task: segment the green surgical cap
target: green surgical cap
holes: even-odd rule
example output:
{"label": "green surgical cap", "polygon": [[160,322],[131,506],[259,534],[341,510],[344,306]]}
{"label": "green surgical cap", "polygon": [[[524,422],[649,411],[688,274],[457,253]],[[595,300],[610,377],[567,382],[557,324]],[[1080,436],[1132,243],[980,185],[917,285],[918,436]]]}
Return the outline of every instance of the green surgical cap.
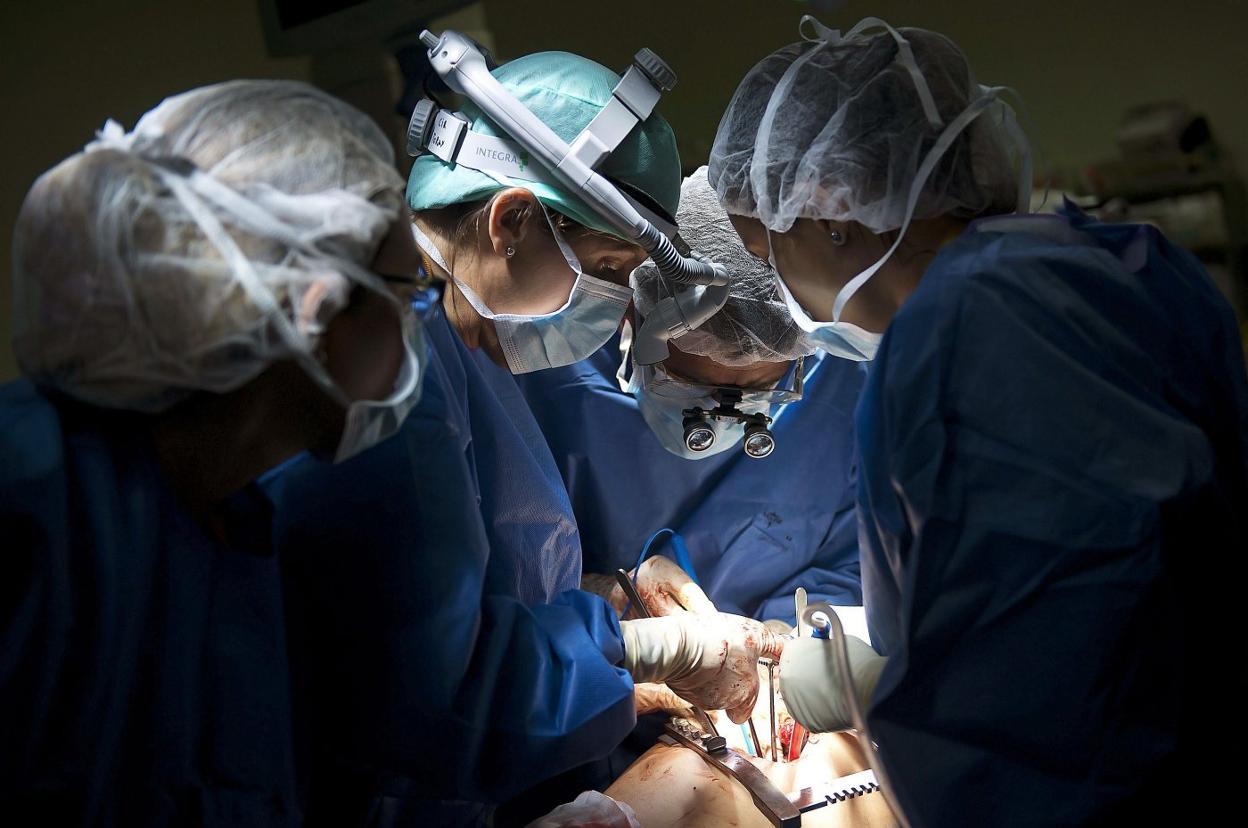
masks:
{"label": "green surgical cap", "polygon": [[[541,52],[518,58],[492,71],[493,76],[512,94],[566,142],[570,143],[608,103],[619,76],[594,61],[566,52]],[[634,129],[596,170],[614,182],[639,190],[670,217],[676,216],[681,184],[680,162],[673,131],[662,117],[654,113]],[[459,165],[449,164],[429,153],[416,158],[409,176],[406,199],[414,212],[485,199],[505,186],[484,173]],[[589,228],[618,236],[617,232],[580,199],[561,187],[530,181],[517,181],[515,185],[530,189],[544,204]],[[502,138],[509,137],[474,105],[467,102],[462,110],[474,132]]]}

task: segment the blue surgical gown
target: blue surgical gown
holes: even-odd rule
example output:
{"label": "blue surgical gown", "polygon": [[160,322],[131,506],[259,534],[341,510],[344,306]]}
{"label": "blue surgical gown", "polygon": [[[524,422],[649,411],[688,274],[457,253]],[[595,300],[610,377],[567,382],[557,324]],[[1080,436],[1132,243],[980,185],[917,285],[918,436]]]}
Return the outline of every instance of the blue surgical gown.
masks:
{"label": "blue surgical gown", "polygon": [[312,765],[313,797],[325,795],[324,809],[351,807],[354,786],[365,803],[399,775],[400,809],[421,825],[481,818],[471,803],[497,803],[549,776],[604,755],[627,734],[635,722],[631,679],[623,668],[619,623],[605,601],[579,590],[580,552],[574,520],[555,467],[511,375],[462,343],[439,310],[426,324],[431,356],[421,402],[395,437],[340,466],[305,460],[284,470],[271,484],[277,504],[275,536],[290,580],[289,600],[301,733],[312,734],[303,756]]}
{"label": "blue surgical gown", "polygon": [[615,377],[621,359],[615,339],[589,359],[575,365],[524,375],[519,380],[563,474],[581,534],[586,572],[608,573],[633,567],[648,536],[665,526],[682,533],[702,587],[722,611],[760,618],[794,619],[794,589],[805,586],[812,599],[845,605],[861,603],[855,510],[853,413],[865,375],[860,364],[825,357],[808,359],[805,398],[784,408],[773,427],[778,446],[768,459],[752,459],[738,447],[704,459],[688,460],[668,452],[652,434],[631,395],[621,391]]}
{"label": "blue surgical gown", "polygon": [[239,493],[219,510],[217,531],[210,534],[190,519],[155,462],[150,442],[138,418],[48,399],[24,380],[0,388],[0,729],[0,821],[7,825],[90,825],[122,827],[156,825],[272,826],[301,824],[292,759],[291,708],[280,574],[269,544],[271,506],[254,486]]}
{"label": "blue surgical gown", "polygon": [[1237,749],[1244,734],[1243,621],[1234,610],[1243,592],[1248,536],[1248,385],[1232,312],[1195,259],[1147,226],[1100,224],[1068,206],[1063,215],[976,224],[938,254],[886,333],[858,410],[864,593],[873,643],[890,658],[874,696],[868,722],[899,800],[913,825],[1211,824],[1202,814],[1232,792],[1218,785],[1232,765],[1214,745]]}

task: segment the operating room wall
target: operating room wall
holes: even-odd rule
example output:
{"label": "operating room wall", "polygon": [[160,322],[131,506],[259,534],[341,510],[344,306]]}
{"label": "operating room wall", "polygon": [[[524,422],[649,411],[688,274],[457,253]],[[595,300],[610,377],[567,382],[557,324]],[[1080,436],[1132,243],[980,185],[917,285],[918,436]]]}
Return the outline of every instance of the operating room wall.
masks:
{"label": "operating room wall", "polygon": [[739,79],[760,57],[796,39],[800,15],[811,12],[828,25],[845,29],[864,16],[878,16],[896,25],[920,26],[947,34],[965,49],[981,82],[1010,85],[1021,94],[1031,119],[1031,133],[1047,167],[1065,171],[1114,154],[1114,133],[1122,112],[1131,104],[1170,98],[1182,98],[1209,116],[1217,137],[1248,165],[1248,0],[1051,0],[1042,3],[1013,0],[849,0],[843,3],[793,0],[671,0],[661,3],[546,0],[540,3],[486,0],[487,16],[502,57],[542,49],[573,48],[618,70],[627,65],[636,49],[647,45],[672,64],[680,79],[660,108],[676,131],[686,166],[701,164],[707,157],[718,121]]}
{"label": "operating room wall", "polygon": [[[999,0],[848,0],[833,11],[817,13],[827,24],[845,27],[865,15],[878,15],[897,24],[925,26],[951,35],[968,53],[981,81],[1013,85],[1024,98],[1043,167],[1068,172],[1114,154],[1114,131],[1123,110],[1133,103],[1180,97],[1209,116],[1216,135],[1248,168],[1248,51],[1242,44],[1248,25],[1248,0],[1051,0],[1045,3]],[[128,125],[163,96],[204,83],[236,77],[312,78],[312,62],[305,58],[272,59],[265,52],[256,0],[71,0],[67,2],[0,0],[0,91],[4,124],[0,137],[0,383],[17,375],[10,342],[11,228],[26,189],[39,173],[82,145],[108,116]],[[574,50],[621,70],[638,47],[650,46],[673,65],[681,80],[660,107],[675,128],[687,168],[705,161],[718,119],[740,77],[764,54],[795,39],[799,15],[838,3],[790,0],[484,0],[484,19],[501,58],[554,47]],[[375,72],[378,100],[389,93]]]}
{"label": "operating room wall", "polygon": [[0,4],[0,98],[3,126],[0,130],[0,294],[0,383],[18,375],[10,343],[11,321],[11,232],[24,194],[38,174],[84,145],[109,116],[128,127],[146,110],[167,95],[208,83],[240,77],[309,78],[311,62],[304,58],[272,59],[266,54],[256,0],[78,0],[46,2],[35,0],[3,0]]}

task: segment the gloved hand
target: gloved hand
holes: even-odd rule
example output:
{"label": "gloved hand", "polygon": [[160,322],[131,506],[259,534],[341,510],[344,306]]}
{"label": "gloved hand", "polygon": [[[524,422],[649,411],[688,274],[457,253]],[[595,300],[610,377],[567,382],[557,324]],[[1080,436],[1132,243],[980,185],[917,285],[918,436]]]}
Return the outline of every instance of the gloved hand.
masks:
{"label": "gloved hand", "polygon": [[578,796],[573,802],[562,805],[530,824],[527,828],[573,828],[573,826],[596,826],[602,828],[640,828],[635,812],[626,804],[596,791],[586,791]]}
{"label": "gloved hand", "polygon": [[[831,732],[848,729],[854,726],[846,679],[840,668],[841,661],[835,656],[833,640],[802,638],[787,642],[780,663],[780,691],[789,710],[797,721],[814,732]],[[860,711],[865,716],[871,698],[887,659],[879,655],[864,641],[852,635],[845,637],[849,658],[849,668]]]}
{"label": "gloved hand", "polygon": [[758,695],[757,658],[779,658],[785,646],[784,641],[756,620],[720,613],[695,613],[679,610],[664,617],[621,621],[624,646],[624,666],[636,682],[664,682],[681,697],[706,709],[724,709],[733,723],[743,723],[752,710]]}
{"label": "gloved hand", "polygon": [[658,683],[636,683],[634,687],[634,693],[636,712],[638,716],[659,712],[663,712],[673,716],[684,718],[690,718],[693,714],[691,705],[673,692],[667,685]]}
{"label": "gloved hand", "polygon": [[[647,559],[635,570],[637,591],[652,616],[664,616],[679,610],[701,613],[715,614],[718,610],[700,587],[696,585],[681,567],[668,558],[656,555]],[[616,583],[607,599],[622,617],[633,618],[645,617],[630,607],[627,617],[622,615],[629,600],[620,586]]]}

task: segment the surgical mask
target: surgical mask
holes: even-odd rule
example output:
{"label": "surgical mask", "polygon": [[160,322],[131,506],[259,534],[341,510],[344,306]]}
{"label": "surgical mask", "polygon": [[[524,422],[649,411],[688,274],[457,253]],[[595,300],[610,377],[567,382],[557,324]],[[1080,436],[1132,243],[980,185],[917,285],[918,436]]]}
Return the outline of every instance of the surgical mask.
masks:
{"label": "surgical mask", "polygon": [[[701,451],[693,451],[685,443],[684,411],[689,408],[698,407],[708,411],[719,405],[711,396],[681,401],[657,396],[638,379],[628,390],[636,398],[642,416],[663,447],[671,453],[686,459],[705,459],[736,447],[744,435],[744,423],[738,420],[708,419],[705,425],[714,431],[714,441],[709,447]],[[768,403],[737,403],[736,408],[744,414],[769,414],[771,407]]]}
{"label": "surgical mask", "polygon": [[346,400],[344,395],[340,395],[340,400],[347,407],[343,431],[333,458],[333,463],[340,463],[376,445],[396,433],[420,397],[421,377],[419,366],[424,363],[427,357],[423,326],[411,310],[403,310],[403,331],[404,351],[403,362],[396,377],[392,393],[384,400]]}
{"label": "surgical mask", "polygon": [[883,334],[871,332],[851,323],[838,320],[826,323],[818,322],[810,317],[791,293],[780,272],[771,241],[771,231],[767,230],[768,259],[777,276],[777,287],[795,324],[806,334],[810,341],[829,355],[856,361],[868,361],[874,359]]}
{"label": "surgical mask", "polygon": [[[636,399],[644,420],[666,450],[685,459],[705,459],[737,446],[745,436],[746,426],[742,420],[708,417],[700,424],[712,430],[714,439],[710,446],[698,452],[690,448],[686,440],[685,411],[696,408],[709,412],[717,408],[720,403],[713,394],[714,386],[692,383],[672,378],[661,365],[634,365],[631,378],[624,379],[625,367],[630,363],[631,329],[629,325],[621,339],[622,363],[617,375],[621,387]],[[735,410],[745,415],[763,415],[773,419],[780,415],[776,408],[802,398],[804,377],[804,360],[799,359],[773,389],[736,389],[742,398],[732,403]]]}
{"label": "surgical mask", "polygon": [[554,238],[569,268],[577,275],[566,303],[556,311],[539,315],[494,313],[474,291],[453,273],[438,248],[420,228],[413,224],[413,234],[418,245],[444,270],[477,313],[492,321],[509,369],[514,375],[573,364],[589,357],[605,344],[616,331],[632,298],[632,290],[585,274],[577,258],[543,210]]}

